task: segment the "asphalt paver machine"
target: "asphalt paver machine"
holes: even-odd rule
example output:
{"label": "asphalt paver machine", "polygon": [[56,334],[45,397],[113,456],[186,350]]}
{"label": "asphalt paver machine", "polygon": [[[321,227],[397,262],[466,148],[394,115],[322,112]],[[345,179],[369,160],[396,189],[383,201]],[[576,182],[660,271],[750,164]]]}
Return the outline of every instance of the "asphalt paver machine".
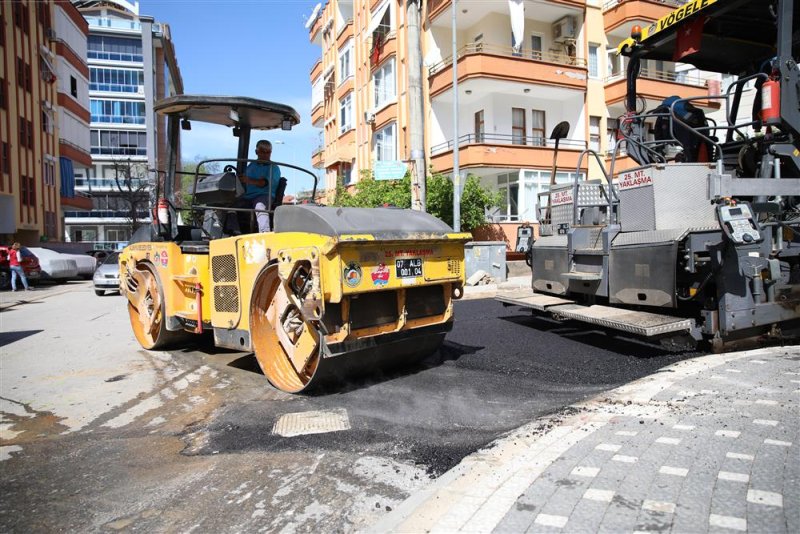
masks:
{"label": "asphalt paver machine", "polygon": [[[497,299],[561,319],[570,319],[653,339],[687,336],[709,342],[714,350],[723,350],[744,339],[796,334],[800,317],[800,181],[800,13],[794,0],[691,0],[646,28],[633,27],[632,36],[620,45],[619,52],[628,57],[626,114],[620,118],[619,134],[609,173],[600,178],[553,186],[540,201],[540,236],[532,247],[532,292],[500,295]],[[636,88],[642,61],[678,61],[712,72],[738,76],[724,93],[670,98],[653,110],[645,110]],[[716,102],[726,111],[727,123],[713,124],[695,104],[699,101]],[[640,165],[615,174],[614,167],[621,147]],[[743,109],[748,91],[755,95],[752,109]],[[593,157],[604,167],[596,153],[587,150],[580,158]]]}
{"label": "asphalt paver machine", "polygon": [[[273,231],[261,233],[246,230],[255,210],[237,207],[238,184],[247,162],[251,131],[279,128],[290,129],[300,121],[297,112],[288,106],[251,98],[178,95],[157,102],[154,110],[168,119],[169,161],[166,173],[160,174],[153,204],[153,224],[143,229],[144,237],[126,247],[120,257],[121,283],[135,337],[145,349],[185,346],[192,336],[212,332],[215,345],[253,353],[265,375],[274,386],[286,392],[302,392],[326,378],[341,379],[359,370],[414,361],[436,351],[453,324],[453,301],[461,296],[464,282],[464,245],[470,235],[454,233],[449,226],[427,213],[391,208],[335,208],[312,204],[280,205],[282,191],[267,210],[274,219]],[[237,157],[201,162],[195,175],[190,205],[182,207],[176,201],[180,131],[199,121],[229,127],[238,138]],[[273,162],[289,180],[307,179],[313,186],[309,198],[316,198],[316,176],[295,165]],[[230,160],[221,173],[207,174],[202,168]],[[238,225],[227,225],[229,217],[237,218]]]}

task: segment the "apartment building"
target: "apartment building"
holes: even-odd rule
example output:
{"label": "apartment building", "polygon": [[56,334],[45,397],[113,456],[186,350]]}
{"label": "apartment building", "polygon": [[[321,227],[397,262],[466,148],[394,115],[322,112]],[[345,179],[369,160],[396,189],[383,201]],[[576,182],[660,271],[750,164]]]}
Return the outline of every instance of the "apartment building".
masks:
{"label": "apartment building", "polygon": [[63,0],[3,2],[0,8],[0,180],[0,241],[7,242],[15,240],[31,245],[44,241],[58,241],[63,240],[62,201],[74,198],[69,170],[88,163],[88,111],[82,102],[65,96],[69,86],[69,73],[87,68],[79,55],[86,42],[87,25],[70,3]]}
{"label": "apartment building", "polygon": [[162,98],[183,92],[182,80],[168,24],[157,22],[151,17],[140,15],[138,2],[99,0],[72,0],[88,23],[89,32],[87,46],[88,78],[85,89],[88,93],[90,114],[90,146],[92,165],[84,171],[75,171],[75,187],[77,191],[89,195],[92,201],[91,209],[64,212],[68,238],[72,242],[91,242],[94,247],[115,248],[126,242],[137,226],[150,223],[149,195],[156,176],[162,176],[166,166],[166,121],[153,113],[153,103]]}
{"label": "apartment building", "polygon": [[[426,163],[435,172],[453,174],[455,145],[458,140],[460,171],[478,176],[485,185],[503,193],[503,205],[495,216],[511,238],[520,222],[536,222],[535,206],[538,194],[549,188],[555,145],[549,138],[553,128],[562,121],[569,123],[569,135],[559,143],[556,183],[572,180],[576,173],[595,177],[600,165],[586,157],[578,168],[580,154],[588,146],[603,155],[603,164],[608,167],[608,153],[614,148],[617,119],[624,113],[626,59],[616,55],[616,46],[630,34],[631,26],[650,24],[683,2],[679,0],[523,0],[475,2],[461,0],[423,0],[421,17]],[[356,182],[360,171],[373,168],[375,160],[409,160],[408,36],[405,4],[394,0],[328,0],[308,23],[310,41],[321,47],[321,56],[311,70],[312,123],[323,130],[320,146],[312,156],[312,165],[325,171],[324,187],[334,188],[338,176],[346,183]],[[678,63],[654,62],[645,65],[638,86],[642,106],[652,109],[669,95],[685,96],[719,92],[719,81]],[[630,158],[618,158],[616,170],[635,165]],[[457,94],[458,132],[454,132],[453,108]],[[708,111],[719,108],[718,102],[702,102]],[[457,93],[453,81],[453,56],[457,67]],[[456,21],[455,51],[453,47],[453,1]]]}

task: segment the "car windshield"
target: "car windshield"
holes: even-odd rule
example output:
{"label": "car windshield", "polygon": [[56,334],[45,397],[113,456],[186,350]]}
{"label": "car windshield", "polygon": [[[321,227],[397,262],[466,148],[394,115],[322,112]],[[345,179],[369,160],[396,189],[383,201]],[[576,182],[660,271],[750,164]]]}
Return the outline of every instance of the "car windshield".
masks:
{"label": "car windshield", "polygon": [[119,257],[119,253],[118,252],[114,252],[109,254],[103,262],[102,264],[104,265],[111,264],[118,264]]}

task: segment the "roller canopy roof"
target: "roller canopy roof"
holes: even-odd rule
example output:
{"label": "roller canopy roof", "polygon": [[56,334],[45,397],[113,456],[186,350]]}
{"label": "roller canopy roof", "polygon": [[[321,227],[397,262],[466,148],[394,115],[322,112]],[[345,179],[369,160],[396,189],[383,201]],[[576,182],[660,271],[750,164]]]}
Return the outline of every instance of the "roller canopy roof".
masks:
{"label": "roller canopy roof", "polygon": [[[680,31],[685,31],[699,18],[703,18],[702,39],[699,51],[681,58],[680,62],[692,64],[699,69],[714,72],[737,74],[758,71],[763,63],[776,55],[777,31],[773,17],[770,12],[771,1],[763,0],[691,0],[652,24],[643,28],[639,47],[633,47],[634,41],[631,37],[622,42],[617,50],[624,55],[638,55],[644,59],[672,61],[676,46],[676,37]],[[798,29],[800,25],[800,9],[795,1],[793,17],[793,56],[797,57],[799,48]]]}
{"label": "roller canopy roof", "polygon": [[420,234],[443,237],[453,231],[447,224],[427,213],[407,209],[389,208],[343,208],[306,205],[297,205],[293,206],[279,206],[275,211],[275,232],[304,232],[337,237],[344,235],[357,235],[370,234],[379,239],[416,239]]}
{"label": "roller canopy roof", "polygon": [[183,119],[229,126],[242,126],[258,130],[281,128],[283,120],[288,120],[292,126],[299,124],[300,120],[299,114],[291,107],[287,105],[246,97],[187,95],[177,95],[160,100],[153,106],[157,113],[167,115],[177,114]]}

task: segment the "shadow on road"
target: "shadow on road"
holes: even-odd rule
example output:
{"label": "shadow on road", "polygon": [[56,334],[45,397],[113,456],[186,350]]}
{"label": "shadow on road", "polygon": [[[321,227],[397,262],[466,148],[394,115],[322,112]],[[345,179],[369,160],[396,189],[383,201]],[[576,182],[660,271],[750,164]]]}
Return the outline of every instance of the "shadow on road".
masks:
{"label": "shadow on road", "polygon": [[611,330],[607,330],[597,326],[591,326],[578,321],[559,321],[546,317],[525,314],[500,317],[502,320],[574,340],[580,343],[597,348],[614,352],[621,355],[639,358],[653,358],[670,355],[684,355],[688,358],[705,354],[698,346],[692,346],[691,340],[688,336],[674,347],[662,345],[657,341],[649,341],[631,336],[627,336],[623,333]]}
{"label": "shadow on road", "polygon": [[36,334],[43,332],[43,330],[30,330],[28,331],[0,332],[0,347],[7,345]]}

